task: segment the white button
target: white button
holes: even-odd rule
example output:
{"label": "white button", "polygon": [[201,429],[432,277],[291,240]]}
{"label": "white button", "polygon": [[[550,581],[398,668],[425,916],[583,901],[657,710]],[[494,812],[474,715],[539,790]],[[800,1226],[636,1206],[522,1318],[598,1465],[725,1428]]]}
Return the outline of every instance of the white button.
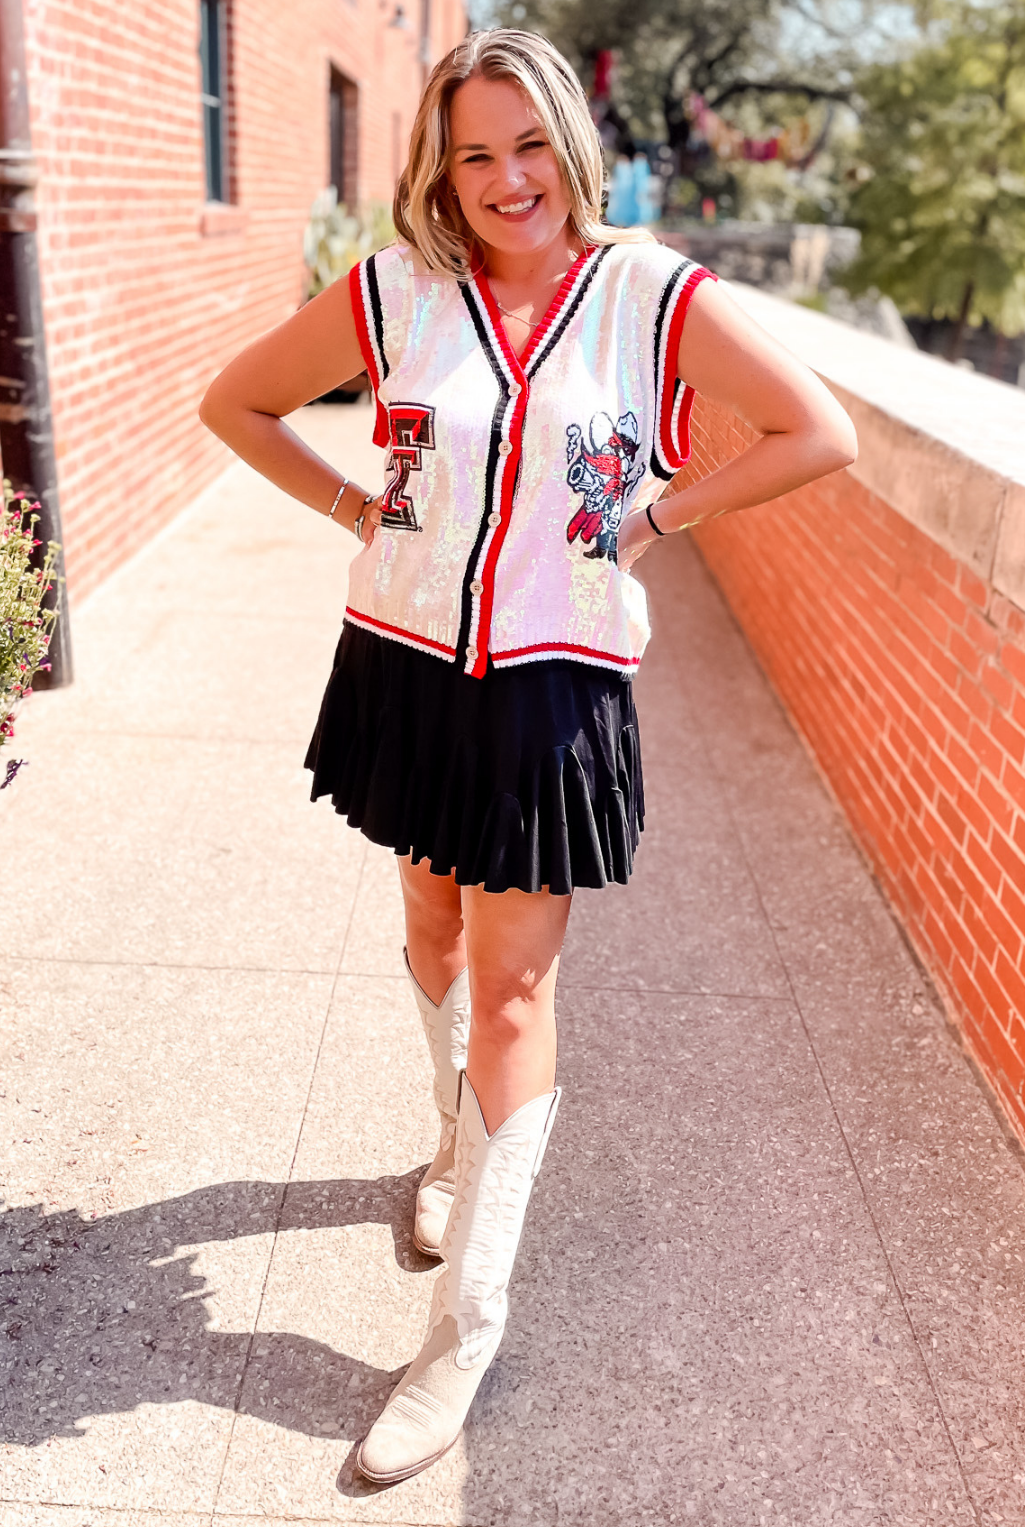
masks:
{"label": "white button", "polygon": [[482,594],[484,590],[484,586],[482,582],[478,580],[474,580],[470,585],[470,590],[473,595],[478,596]]}
{"label": "white button", "polygon": [[521,384],[514,381],[509,384],[508,391],[511,396],[516,397],[521,393],[522,389]]}
{"label": "white button", "polygon": [[497,512],[492,512],[488,518],[488,524],[493,527],[500,525],[501,521],[501,515]]}
{"label": "white button", "polygon": [[512,443],[508,440],[502,440],[499,445],[498,449],[500,454],[503,456],[508,456],[512,450]]}
{"label": "white button", "polygon": [[472,661],[476,660],[478,653],[476,647],[467,647],[467,658]]}

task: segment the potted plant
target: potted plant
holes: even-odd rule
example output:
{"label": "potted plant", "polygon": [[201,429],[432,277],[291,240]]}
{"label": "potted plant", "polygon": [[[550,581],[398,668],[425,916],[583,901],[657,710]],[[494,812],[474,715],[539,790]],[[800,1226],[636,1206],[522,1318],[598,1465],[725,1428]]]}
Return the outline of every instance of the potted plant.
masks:
{"label": "potted plant", "polygon": [[[12,492],[9,482],[5,480],[0,532],[0,750],[14,737],[14,713],[31,691],[32,680],[37,672],[51,667],[45,660],[58,613],[57,608],[43,608],[44,596],[53,588],[55,568],[60,544],[50,540],[41,567],[31,566],[32,552],[42,543],[33,536],[40,505]],[[0,791],[10,784],[25,760],[7,760]]]}
{"label": "potted plant", "polygon": [[[395,232],[388,208],[380,203],[371,203],[361,210],[350,210],[345,203],[339,203],[335,187],[331,186],[314,200],[304,237],[304,257],[308,274],[306,300],[310,299],[350,271],[354,265],[391,242]],[[314,401],[320,402],[353,402],[370,389],[369,379],[364,372],[360,377],[350,380],[344,388],[336,388]]]}

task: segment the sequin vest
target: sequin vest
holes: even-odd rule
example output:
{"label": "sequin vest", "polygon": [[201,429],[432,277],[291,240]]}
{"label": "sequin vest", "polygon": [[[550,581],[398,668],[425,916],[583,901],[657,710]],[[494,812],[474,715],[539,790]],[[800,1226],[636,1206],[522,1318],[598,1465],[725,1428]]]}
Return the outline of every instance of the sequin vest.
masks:
{"label": "sequin vest", "polygon": [[427,272],[408,246],[392,245],[352,269],[350,287],[362,351],[377,399],[375,442],[389,449],[381,531],[351,565],[346,620],[459,666],[468,676],[483,677],[489,653],[495,667],[566,657],[629,675],[635,672],[650,634],[642,584],[616,566],[617,535],[626,511],[653,502],[689,456],[688,421],[694,392],[676,378],[676,362],[686,307],[694,288],[709,272],[656,243],[605,246],[589,250],[573,265],[519,360],[506,337],[497,305],[484,276],[463,283]]}

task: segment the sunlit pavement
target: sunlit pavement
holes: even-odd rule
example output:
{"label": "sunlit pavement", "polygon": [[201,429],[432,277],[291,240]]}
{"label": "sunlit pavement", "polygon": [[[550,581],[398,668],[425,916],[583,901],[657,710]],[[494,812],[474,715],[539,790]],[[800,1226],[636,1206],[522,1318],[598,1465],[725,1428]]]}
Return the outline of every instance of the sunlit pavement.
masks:
{"label": "sunlit pavement", "polygon": [[[577,896],[559,989],[561,1113],[532,1204],[513,1286],[511,1326],[458,1446],[430,1472],[388,1491],[353,1479],[351,1451],[420,1341],[434,1272],[409,1237],[415,1179],[435,1147],[426,1050],[401,967],[401,910],[392,858],[347,828],[325,800],[312,807],[302,762],[341,623],[353,539],[238,467],[72,616],[77,683],[31,699],[12,751],[30,761],[0,801],[4,872],[2,1134],[8,1205],[0,1254],[4,1527],[198,1527],[216,1520],[468,1524],[926,1527],[1024,1521],[1025,1185],[1021,1165],[815,773],[688,540],[678,536],[644,561],[656,632],[638,683],[649,817],[632,886]],[[352,476],[375,486],[382,472],[363,407],[305,409],[299,428]]]}

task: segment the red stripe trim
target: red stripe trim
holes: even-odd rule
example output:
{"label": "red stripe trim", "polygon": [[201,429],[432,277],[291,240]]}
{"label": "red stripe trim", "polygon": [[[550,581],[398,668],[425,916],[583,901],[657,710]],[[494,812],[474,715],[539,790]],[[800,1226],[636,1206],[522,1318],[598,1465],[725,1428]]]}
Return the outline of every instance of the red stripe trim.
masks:
{"label": "red stripe trim", "polygon": [[417,645],[441,652],[451,657],[455,657],[456,649],[452,647],[382,621],[346,606],[345,614],[355,620],[361,621],[372,627],[397,636]]}
{"label": "red stripe trim", "polygon": [[670,439],[672,439],[676,458],[669,463],[678,469],[689,461],[691,453],[690,420],[696,391],[690,385],[683,387],[679,395],[679,402],[672,415]]}
{"label": "red stripe trim", "polygon": [[521,362],[524,371],[528,366],[530,361],[559,314],[574,286],[579,273],[597,246],[592,245],[586,248],[567,272],[548,310],[530,338]]}
{"label": "red stripe trim", "polygon": [[516,357],[504,328],[500,311],[482,270],[475,279],[475,285],[489,318],[506,365],[521,387],[506,427],[506,435],[513,449],[504,460],[498,509],[500,521],[489,544],[484,564],[478,575],[482,585],[474,640],[478,654],[469,671],[471,676],[481,679],[486,672],[494,593],[495,570],[511,517],[513,495],[522,453],[522,426],[529,394],[529,386],[524,369],[542,336],[557,318],[575,284],[581,269],[593,252],[594,245],[582,253],[567,272],[541,323],[529,342],[522,361]]}
{"label": "red stripe trim", "polygon": [[515,379],[525,386],[526,382],[521,364],[512,348],[502,322],[501,313],[482,269],[475,278],[475,285],[483,303],[506,364]]}
{"label": "red stripe trim", "polygon": [[484,586],[479,598],[478,615],[474,637],[477,655],[469,672],[472,677],[482,678],[486,672],[491,619],[494,601],[494,572],[511,516],[513,490],[521,455],[522,424],[529,392],[529,386],[520,363],[510,345],[501,320],[501,315],[482,271],[475,283],[507,367],[521,387],[508,420],[505,438],[509,439],[512,449],[503,464],[498,509],[500,520],[490,541],[483,566],[477,575]]}
{"label": "red stripe trim", "polygon": [[603,652],[578,644],[559,642],[544,642],[491,655],[495,664],[539,652],[566,652],[587,656],[626,667],[638,666],[640,658],[624,658],[614,654]]}
{"label": "red stripe trim", "polygon": [[524,382],[524,373],[532,357],[559,315],[576,282],[581,270],[597,246],[589,246],[567,271],[546,312],[531,336],[522,357],[518,358],[512,348],[502,322],[501,313],[482,269],[477,275],[475,281],[489,316],[507,364],[520,382]]}
{"label": "red stripe trim", "polygon": [[694,388],[686,387],[679,410],[674,410],[677,361],[686,313],[696,287],[705,278],[717,279],[713,273],[702,267],[697,267],[689,275],[678,293],[669,323],[665,346],[659,418],[659,447],[667,466],[677,470],[685,465],[690,455],[689,421],[694,397]]}
{"label": "red stripe trim", "polygon": [[362,261],[351,268],[348,277],[351,304],[362,356],[372,384],[376,405],[376,416],[373,442],[380,447],[387,447],[390,443],[390,429],[387,413],[377,396],[381,380],[365,307],[362,280]]}
{"label": "red stripe trim", "polygon": [[528,394],[525,387],[516,399],[508,430],[508,437],[513,447],[504,464],[498,510],[500,518],[489,545],[480,579],[483,584],[475,639],[478,655],[471,672],[474,677],[483,677],[487,667],[487,652],[494,601],[494,581],[497,562],[511,519],[513,495],[522,451],[522,425]]}

